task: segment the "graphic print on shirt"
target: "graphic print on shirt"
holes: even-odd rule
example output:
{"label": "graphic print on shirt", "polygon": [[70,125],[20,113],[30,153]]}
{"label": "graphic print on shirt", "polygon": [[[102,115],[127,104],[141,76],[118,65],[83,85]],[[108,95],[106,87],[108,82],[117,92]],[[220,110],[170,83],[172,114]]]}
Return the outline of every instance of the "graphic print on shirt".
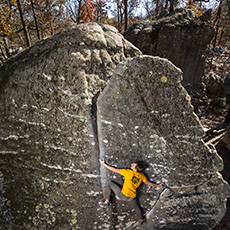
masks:
{"label": "graphic print on shirt", "polygon": [[134,184],[137,184],[139,182],[140,178],[133,176],[131,180]]}

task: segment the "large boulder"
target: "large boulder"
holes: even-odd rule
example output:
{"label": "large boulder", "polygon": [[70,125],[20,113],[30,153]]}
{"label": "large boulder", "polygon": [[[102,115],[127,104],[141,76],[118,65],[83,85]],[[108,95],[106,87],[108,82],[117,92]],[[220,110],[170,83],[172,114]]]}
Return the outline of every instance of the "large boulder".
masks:
{"label": "large boulder", "polygon": [[[95,140],[96,134],[94,112],[95,104],[93,99],[100,89],[104,87],[111,76],[116,65],[126,57],[141,55],[140,51],[122,37],[114,27],[91,23],[77,26],[42,41],[24,51],[17,56],[12,58],[0,68],[0,166],[0,174],[4,197],[5,219],[1,220],[0,227],[4,226],[13,220],[13,229],[92,229],[96,222],[100,225],[98,218],[99,209],[98,202],[101,197],[101,192],[98,156],[98,150]],[[12,218],[7,217],[10,210]]]}
{"label": "large boulder", "polygon": [[[155,189],[144,186],[140,189],[138,198],[146,216],[145,229],[211,229],[221,220],[225,213],[225,199],[230,196],[229,186],[218,172],[223,169],[223,164],[214,147],[205,145],[202,139],[203,129],[197,117],[193,112],[189,96],[181,84],[182,72],[166,59],[148,56],[142,56],[126,59],[118,65],[109,83],[99,97],[97,105],[98,117],[98,132],[100,151],[100,157],[106,159],[108,163],[120,167],[129,168],[129,164],[137,160],[141,160],[147,162],[149,166],[145,172],[149,179],[158,183],[164,181],[169,187],[160,194]],[[104,218],[108,226],[112,226],[115,217],[116,217],[118,229],[127,229],[135,220],[134,212],[129,213],[129,208],[121,201],[115,201],[108,219]],[[103,190],[110,180],[115,180],[122,183],[122,178],[101,167],[101,179]]]}
{"label": "large boulder", "polygon": [[206,146],[202,141],[203,131],[190,103],[188,95],[180,83],[182,76],[182,72],[171,63],[164,59],[142,56],[140,51],[127,41],[111,26],[90,23],[77,26],[40,42],[11,59],[0,68],[0,155],[0,185],[1,205],[0,226],[6,229],[55,229],[59,230],[74,229],[123,229],[132,225],[135,220],[133,213],[123,202],[114,200],[113,205],[107,209],[100,206],[100,201],[104,187],[109,179],[116,176],[101,168],[98,161],[99,157],[105,157],[109,163],[122,167],[129,167],[128,163],[138,158],[146,161],[149,165],[145,172],[151,180],[167,182],[169,187],[161,195],[157,196],[157,191],[143,186],[139,192],[140,203],[146,215],[146,229],[166,229],[193,228],[210,229],[223,217],[225,210],[225,198],[229,196],[229,187],[218,172],[223,169],[223,164],[216,152],[215,148]]}
{"label": "large boulder", "polygon": [[189,84],[195,87],[199,86],[205,67],[205,58],[207,46],[210,42],[214,35],[214,31],[209,22],[200,18],[196,18],[192,10],[184,9],[179,9],[174,12],[169,14],[165,17],[155,21],[141,21],[136,23],[123,34],[125,38],[130,41],[144,53],[149,55],[158,56],[169,59],[169,60],[183,71],[183,85],[185,86]]}

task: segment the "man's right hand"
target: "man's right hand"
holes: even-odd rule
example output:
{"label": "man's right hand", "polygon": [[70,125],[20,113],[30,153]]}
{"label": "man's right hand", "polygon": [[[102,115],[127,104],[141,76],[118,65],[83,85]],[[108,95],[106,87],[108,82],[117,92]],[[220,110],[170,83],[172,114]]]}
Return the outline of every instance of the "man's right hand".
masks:
{"label": "man's right hand", "polygon": [[160,188],[165,188],[167,186],[166,183],[163,183],[159,184]]}
{"label": "man's right hand", "polygon": [[103,159],[99,159],[100,164],[105,165],[105,160]]}
{"label": "man's right hand", "polygon": [[107,168],[108,169],[116,173],[120,174],[120,169],[118,169],[105,163],[105,160],[103,159],[99,159],[100,164]]}

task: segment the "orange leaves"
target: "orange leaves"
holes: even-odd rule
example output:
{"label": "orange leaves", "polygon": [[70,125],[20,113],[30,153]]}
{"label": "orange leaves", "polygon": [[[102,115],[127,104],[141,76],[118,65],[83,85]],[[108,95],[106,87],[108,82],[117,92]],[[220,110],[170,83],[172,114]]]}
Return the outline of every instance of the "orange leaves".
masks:
{"label": "orange leaves", "polygon": [[195,13],[196,17],[199,17],[204,13],[206,9],[203,7],[202,8],[202,3],[195,1],[189,1],[186,7],[187,8],[188,8],[192,9]]}
{"label": "orange leaves", "polygon": [[106,2],[105,0],[66,0],[65,6],[66,10],[66,14],[68,19],[75,23],[83,23],[92,21],[103,22],[104,22],[107,15],[107,12],[105,8]]}
{"label": "orange leaves", "polygon": [[94,13],[96,9],[94,4],[94,0],[86,0],[83,2],[85,2],[80,8],[80,13],[81,11],[80,17],[79,17],[81,21],[85,22],[89,22],[92,21],[93,17],[94,17]]}
{"label": "orange leaves", "polygon": [[0,8],[0,34],[2,37],[9,36],[12,32],[12,15],[16,7],[16,0],[7,0],[2,2]]}
{"label": "orange leaves", "polygon": [[102,7],[101,6],[101,5],[105,5],[105,0],[84,0],[81,6],[79,6],[79,12],[80,12],[79,16],[80,22],[81,22],[85,23],[83,22],[97,21],[95,15],[98,14]]}

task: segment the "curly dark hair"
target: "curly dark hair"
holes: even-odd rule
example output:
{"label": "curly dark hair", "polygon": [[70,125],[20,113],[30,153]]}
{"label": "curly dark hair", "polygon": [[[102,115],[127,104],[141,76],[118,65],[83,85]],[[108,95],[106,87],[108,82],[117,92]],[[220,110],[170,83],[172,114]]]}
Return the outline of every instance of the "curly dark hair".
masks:
{"label": "curly dark hair", "polygon": [[141,172],[144,168],[145,167],[144,162],[140,161],[135,161],[134,163],[138,164],[137,165],[136,167],[137,171]]}

